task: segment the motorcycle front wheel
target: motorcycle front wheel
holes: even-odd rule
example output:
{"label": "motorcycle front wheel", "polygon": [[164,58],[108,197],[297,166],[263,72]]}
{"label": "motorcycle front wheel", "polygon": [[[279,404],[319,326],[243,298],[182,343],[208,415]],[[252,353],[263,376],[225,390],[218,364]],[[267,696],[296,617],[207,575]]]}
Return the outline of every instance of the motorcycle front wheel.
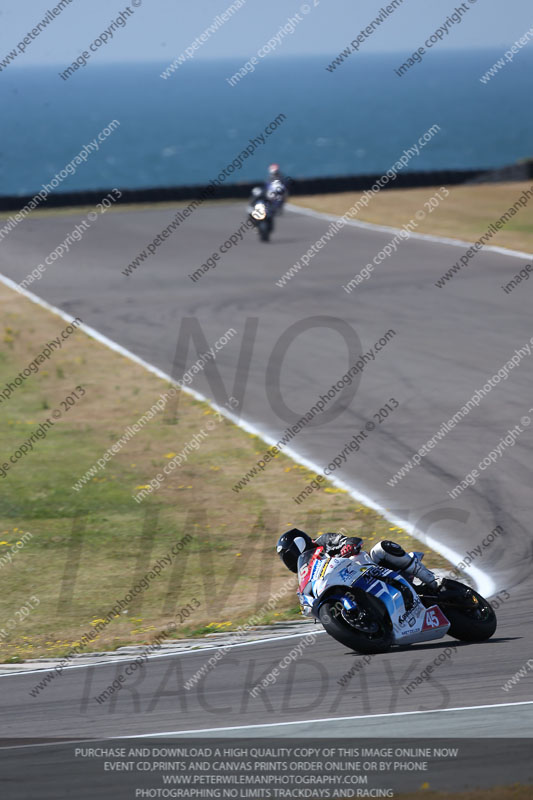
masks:
{"label": "motorcycle front wheel", "polygon": [[490,603],[476,591],[461,583],[450,579],[446,579],[442,582],[445,593],[445,599],[437,599],[438,605],[451,623],[447,634],[461,641],[480,642],[488,639],[496,632],[497,622],[496,615]]}
{"label": "motorcycle front wheel", "polygon": [[271,226],[267,220],[263,220],[258,223],[258,228],[261,241],[268,243],[271,231]]}
{"label": "motorcycle front wheel", "polygon": [[320,621],[327,633],[339,642],[349,648],[363,654],[383,653],[389,650],[393,642],[393,633],[391,621],[383,604],[376,598],[365,593],[350,593],[346,595],[357,603],[357,611],[349,616],[345,612],[341,601],[332,598],[325,601],[320,608],[319,613]]}

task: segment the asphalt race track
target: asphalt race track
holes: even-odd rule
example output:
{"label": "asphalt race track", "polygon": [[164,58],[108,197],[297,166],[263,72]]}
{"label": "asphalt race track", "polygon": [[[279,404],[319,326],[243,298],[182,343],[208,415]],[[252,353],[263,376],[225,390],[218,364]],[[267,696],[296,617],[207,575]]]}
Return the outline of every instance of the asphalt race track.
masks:
{"label": "asphalt race track", "polygon": [[[500,686],[531,658],[531,462],[533,434],[525,424],[519,438],[456,500],[447,495],[533,407],[531,357],[527,356],[394,488],[386,481],[533,336],[529,283],[507,295],[500,289],[528,260],[485,250],[441,289],[434,284],[463,254],[465,247],[418,239],[408,240],[349,295],[342,289],[394,236],[389,232],[348,226],[282,288],[274,284],[327,229],[328,220],[289,211],[279,220],[271,244],[261,244],[253,231],[195,283],[188,276],[220,247],[244,219],[244,206],[231,203],[201,207],[128,278],[121,272],[172,219],[174,209],[109,211],[64,258],[48,268],[28,289],[176,378],[198,357],[191,347],[187,364],[174,364],[180,325],[185,317],[197,318],[210,346],[232,327],[239,333],[217,355],[216,364],[228,393],[242,400],[242,419],[276,441],[290,421],[300,418],[358,360],[357,337],[365,354],[391,329],[395,334],[366,366],[350,403],[326,425],[309,426],[291,441],[291,448],[323,469],[392,397],[400,405],[366,436],[359,452],[351,454],[335,475],[372,501],[464,557],[498,524],[504,531],[473,563],[488,578],[484,585],[509,596],[498,609],[499,627],[494,639],[480,645],[465,645],[449,638],[374,658],[341,687],[336,681],[361,658],[321,633],[274,685],[254,699],[247,692],[282,659],[298,639],[270,641],[234,648],[198,687],[186,692],[182,684],[206,661],[203,652],[151,659],[137,681],[100,706],[92,698],[112,682],[120,664],[68,669],[35,698],[28,695],[43,673],[13,675],[1,678],[3,737],[99,737],[148,734],[353,717],[358,719],[247,731],[254,735],[433,735],[531,735],[531,674],[506,693]],[[27,219],[3,241],[1,272],[18,283],[60,243],[84,214],[72,213]],[[436,656],[458,646],[419,688],[408,694],[402,688]],[[205,371],[194,380],[193,388],[220,403],[225,398]],[[260,476],[242,492],[261,492]],[[364,720],[365,715],[423,713]],[[355,332],[349,348],[343,337],[349,325]],[[502,705],[468,712],[448,710]],[[294,510],[305,514],[305,501]]]}

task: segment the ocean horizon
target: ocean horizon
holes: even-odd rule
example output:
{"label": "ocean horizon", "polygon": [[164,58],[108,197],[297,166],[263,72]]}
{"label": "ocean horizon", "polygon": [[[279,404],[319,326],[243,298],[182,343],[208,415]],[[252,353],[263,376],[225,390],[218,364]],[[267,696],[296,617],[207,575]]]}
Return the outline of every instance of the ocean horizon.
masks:
{"label": "ocean horizon", "polygon": [[495,169],[532,156],[533,109],[529,96],[533,54],[527,50],[484,85],[479,78],[502,56],[499,50],[436,52],[401,78],[394,71],[405,59],[405,54],[355,54],[332,72],[325,69],[337,55],[266,59],[233,87],[227,81],[242,65],[242,60],[224,59],[185,62],[166,80],[159,77],[170,62],[128,63],[113,65],[88,64],[65,81],[58,74],[67,65],[15,67],[0,74],[0,90],[4,112],[4,133],[0,155],[0,195],[31,195],[47,183],[111,122],[121,123],[56,191],[82,191],[106,187],[137,188],[206,184],[230,163],[280,115],[286,117],[226,182],[263,180],[268,162],[277,161],[285,173],[296,178],[384,173],[434,125],[441,129],[407,166],[408,171],[459,169]]}

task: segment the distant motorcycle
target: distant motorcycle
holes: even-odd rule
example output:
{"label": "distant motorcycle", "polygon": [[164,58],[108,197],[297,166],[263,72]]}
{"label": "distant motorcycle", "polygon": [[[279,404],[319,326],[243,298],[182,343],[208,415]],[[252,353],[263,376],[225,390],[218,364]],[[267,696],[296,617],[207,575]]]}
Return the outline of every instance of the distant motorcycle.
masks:
{"label": "distant motorcycle", "polygon": [[252,199],[249,209],[249,216],[258,231],[261,241],[268,242],[274,227],[274,212],[271,204],[267,198],[261,194]]}
{"label": "distant motorcycle", "polygon": [[[306,616],[313,616],[320,621],[328,634],[347,647],[364,654],[386,652],[394,645],[405,645],[440,638],[447,634],[459,640],[474,642],[483,641],[491,637],[497,628],[496,616],[489,602],[468,586],[450,579],[440,579],[436,590],[424,584],[415,585],[395,571],[379,566],[363,551],[349,558],[331,557],[320,547],[303,553],[298,560],[299,597],[302,613]],[[419,559],[423,559],[423,553],[414,553]]]}

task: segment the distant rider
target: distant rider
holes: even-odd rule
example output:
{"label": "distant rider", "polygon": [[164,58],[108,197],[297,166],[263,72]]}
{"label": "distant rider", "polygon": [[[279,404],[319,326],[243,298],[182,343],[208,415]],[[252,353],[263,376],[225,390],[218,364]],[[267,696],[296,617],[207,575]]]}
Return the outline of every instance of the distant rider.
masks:
{"label": "distant rider", "polygon": [[[277,552],[287,568],[296,574],[298,559],[304,552],[323,547],[326,555],[348,558],[361,552],[363,540],[358,537],[348,537],[338,533],[325,533],[314,540],[303,531],[293,528],[280,537],[277,544]],[[376,565],[400,572],[409,581],[416,578],[433,589],[437,588],[436,576],[420,562],[417,556],[412,553],[406,553],[400,545],[390,540],[383,540],[374,546],[368,555]]]}
{"label": "distant rider", "polygon": [[271,182],[275,180],[279,180],[286,186],[287,182],[281,171],[279,166],[277,163],[269,164],[268,171],[268,179],[267,183]]}
{"label": "distant rider", "polygon": [[268,197],[271,201],[276,212],[282,213],[283,206],[288,197],[288,181],[281,172],[278,164],[272,163],[268,169],[269,177],[265,187],[266,192]]}

